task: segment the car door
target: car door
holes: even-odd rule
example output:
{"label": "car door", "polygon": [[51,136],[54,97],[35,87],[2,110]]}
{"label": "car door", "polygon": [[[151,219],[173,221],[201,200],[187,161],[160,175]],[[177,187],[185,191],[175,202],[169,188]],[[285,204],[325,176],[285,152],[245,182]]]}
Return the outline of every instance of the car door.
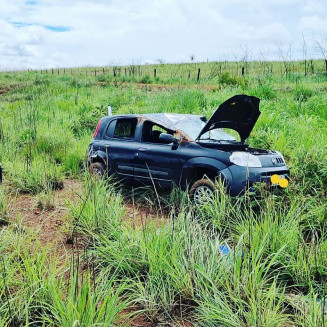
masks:
{"label": "car door", "polygon": [[108,166],[109,174],[115,173],[120,177],[126,179],[133,179],[134,173],[134,158],[135,154],[139,148],[139,144],[135,142],[134,138],[137,125],[137,118],[118,118],[111,121],[108,126],[105,135],[105,146],[108,159]]}
{"label": "car door", "polygon": [[[179,152],[180,152],[179,148],[173,150],[171,144],[166,144],[160,143],[159,137],[160,131],[155,139],[151,139],[151,137],[144,138],[144,129],[147,128],[147,121],[142,126],[142,133],[139,142],[139,147],[135,153],[134,168],[134,178],[139,181],[146,184],[152,184],[153,182],[163,187],[171,187],[173,182],[178,184],[181,173],[181,162]],[[160,126],[156,131],[160,130],[163,132],[168,132]],[[152,124],[152,126],[157,126],[159,125]]]}

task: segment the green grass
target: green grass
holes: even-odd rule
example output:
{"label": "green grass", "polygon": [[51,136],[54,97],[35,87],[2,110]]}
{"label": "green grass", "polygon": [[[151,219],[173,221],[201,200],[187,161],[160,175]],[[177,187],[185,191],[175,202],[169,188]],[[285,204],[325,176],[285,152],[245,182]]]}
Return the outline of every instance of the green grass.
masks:
{"label": "green grass", "polygon": [[[18,192],[34,194],[41,208],[48,208],[55,189],[61,188],[66,177],[76,177],[86,180],[78,201],[70,205],[68,232],[74,236],[80,235],[85,243],[85,252],[64,269],[51,249],[42,249],[31,232],[19,224],[11,223],[0,230],[1,277],[0,282],[0,326],[14,325],[71,326],[111,326],[129,324],[128,314],[121,314],[124,308],[140,313],[156,324],[189,320],[196,326],[324,326],[327,317],[323,314],[327,272],[326,190],[327,186],[327,82],[322,61],[313,61],[314,73],[304,76],[302,62],[294,62],[290,73],[285,76],[282,63],[248,63],[245,77],[240,76],[242,63],[210,63],[157,66],[157,78],[152,78],[154,66],[134,66],[123,68],[115,78],[111,71],[98,71],[95,77],[93,68],[67,70],[66,75],[41,72],[0,73],[0,89],[7,89],[0,97],[0,160],[4,168],[5,182],[0,191],[0,223],[7,223],[11,204],[8,194]],[[175,112],[211,115],[218,105],[233,95],[242,93],[255,95],[261,98],[261,115],[248,141],[251,146],[278,150],[283,154],[291,170],[290,186],[283,192],[269,192],[263,188],[258,196],[247,195],[241,198],[231,198],[218,188],[215,200],[198,208],[193,207],[186,194],[175,188],[171,193],[158,190],[158,197],[151,187],[132,191],[111,181],[91,181],[84,172],[83,164],[87,147],[99,118],[106,114],[109,103],[115,113]],[[137,225],[126,220],[125,198],[158,211],[158,216],[148,216]],[[233,251],[226,257],[219,256],[219,246],[227,243]],[[201,80],[196,82],[197,67],[201,67]],[[167,216],[164,222],[160,222],[162,212]]]}

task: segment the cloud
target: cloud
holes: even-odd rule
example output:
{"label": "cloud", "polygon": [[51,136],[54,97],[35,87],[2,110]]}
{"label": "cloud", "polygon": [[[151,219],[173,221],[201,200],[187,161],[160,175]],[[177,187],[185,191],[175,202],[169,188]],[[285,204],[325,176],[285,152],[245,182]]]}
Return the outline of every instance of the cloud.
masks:
{"label": "cloud", "polygon": [[306,31],[306,33],[319,33],[317,34],[326,33],[327,31],[327,18],[323,18],[317,15],[312,15],[314,16],[306,16],[301,18],[299,25],[299,29],[303,31]]}
{"label": "cloud", "polygon": [[82,0],[12,0],[2,7],[0,14],[0,51],[2,68],[61,66],[105,65],[110,63],[123,64],[133,62],[147,63],[154,62],[159,58],[173,62],[190,60],[190,54],[195,55],[196,60],[239,59],[243,56],[246,47],[254,58],[269,48],[270,58],[276,53],[276,42],[282,42],[286,44],[294,43],[294,56],[297,56],[297,49],[301,49],[302,34],[327,33],[326,6],[321,0],[275,0],[267,3],[257,0],[160,0],[140,0],[136,1],[100,0],[96,1]]}

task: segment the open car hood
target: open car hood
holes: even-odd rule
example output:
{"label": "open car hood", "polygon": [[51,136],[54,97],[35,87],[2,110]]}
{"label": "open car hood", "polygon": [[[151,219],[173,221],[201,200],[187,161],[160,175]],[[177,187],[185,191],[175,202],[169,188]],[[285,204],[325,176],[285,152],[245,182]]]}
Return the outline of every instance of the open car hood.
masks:
{"label": "open car hood", "polygon": [[238,132],[240,136],[242,142],[244,142],[249,136],[257,120],[260,115],[259,106],[260,99],[256,97],[252,96],[242,95],[235,95],[220,105],[203,128],[197,138],[198,139],[205,133],[211,130],[221,128],[227,128],[232,129]]}

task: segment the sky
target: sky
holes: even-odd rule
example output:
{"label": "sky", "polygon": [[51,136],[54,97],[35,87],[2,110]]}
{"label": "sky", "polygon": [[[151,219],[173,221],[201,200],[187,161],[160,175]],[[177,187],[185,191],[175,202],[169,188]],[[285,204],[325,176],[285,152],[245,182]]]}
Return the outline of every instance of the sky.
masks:
{"label": "sky", "polygon": [[192,55],[195,61],[240,60],[245,57],[249,60],[262,59],[303,58],[303,36],[306,41],[308,57],[321,57],[314,40],[322,40],[327,37],[327,0],[321,0],[157,0],[93,0],[0,0],[0,70],[36,68],[115,65],[156,63],[160,61],[169,62],[190,62]]}

